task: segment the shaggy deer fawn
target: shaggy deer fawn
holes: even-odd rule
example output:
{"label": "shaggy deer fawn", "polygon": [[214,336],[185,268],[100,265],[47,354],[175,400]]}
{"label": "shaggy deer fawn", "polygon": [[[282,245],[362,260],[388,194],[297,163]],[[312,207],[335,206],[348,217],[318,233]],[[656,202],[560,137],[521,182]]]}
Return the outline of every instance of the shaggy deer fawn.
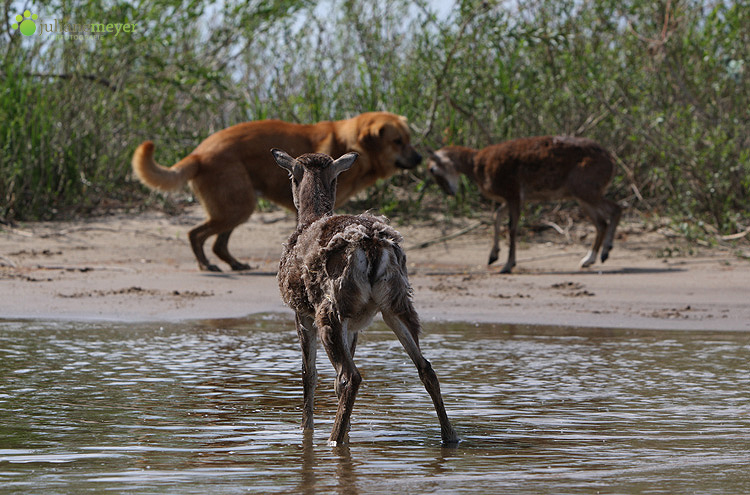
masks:
{"label": "shaggy deer fawn", "polygon": [[[579,265],[583,268],[593,264],[601,247],[601,262],[606,261],[612,248],[615,231],[621,215],[621,208],[614,202],[603,197],[614,173],[615,165],[609,153],[597,143],[589,139],[561,136],[546,136],[517,139],[490,146],[480,150],[457,146],[447,146],[431,154],[427,167],[445,193],[452,195],[456,193],[460,172],[474,180],[485,197],[497,201],[505,200],[509,210],[509,254],[501,273],[509,273],[516,264],[516,237],[521,205],[524,200],[546,200],[575,198],[586,214],[594,223],[596,234],[592,247]],[[498,259],[501,202],[494,215],[494,235],[488,265]]]}
{"label": "shaggy deer fawn", "polygon": [[399,233],[387,225],[385,218],[368,215],[333,215],[337,176],[352,166],[358,155],[351,152],[334,161],[326,154],[305,154],[295,159],[277,148],[272,153],[277,163],[289,172],[295,206],[298,211],[298,226],[286,244],[281,257],[278,278],[282,299],[296,312],[296,327],[303,355],[303,428],[313,430],[314,391],[317,381],[316,364],[316,336],[320,338],[337,375],[334,387],[338,398],[338,408],[329,441],[330,445],[342,444],[348,431],[351,414],[361,377],[353,360],[359,331],[368,325],[379,310],[386,324],[392,329],[417,368],[421,379],[433,402],[440,424],[443,444],[456,444],[458,438],[446,414],[437,376],[421,352],[419,345],[420,321],[410,299],[411,293],[403,252],[399,244],[402,239]]}

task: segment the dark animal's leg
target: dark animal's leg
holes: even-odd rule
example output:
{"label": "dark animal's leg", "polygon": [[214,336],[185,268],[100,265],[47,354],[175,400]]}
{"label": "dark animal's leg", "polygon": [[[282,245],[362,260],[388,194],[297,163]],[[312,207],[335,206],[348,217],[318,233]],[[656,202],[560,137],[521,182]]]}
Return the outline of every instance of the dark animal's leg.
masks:
{"label": "dark animal's leg", "polygon": [[509,251],[508,258],[505,265],[501,270],[500,273],[510,273],[512,269],[516,264],[516,243],[517,231],[520,218],[520,199],[508,200],[509,218],[509,225],[508,229],[509,233]]}
{"label": "dark animal's leg", "polygon": [[501,203],[496,209],[494,213],[494,223],[493,238],[493,242],[488,262],[488,266],[495,262],[498,258],[500,248],[499,245],[500,230],[501,218],[501,212],[505,205],[504,203]]}
{"label": "dark animal's leg", "polygon": [[580,263],[581,268],[589,267],[595,262],[598,252],[602,245],[607,227],[607,218],[602,211],[598,204],[595,206],[588,203],[583,203],[582,201],[581,205],[586,215],[590,218],[596,229],[596,235],[593,243],[589,251]]}
{"label": "dark animal's leg", "polygon": [[317,381],[316,361],[317,341],[314,324],[311,318],[296,315],[296,327],[302,352],[303,404],[303,411],[302,428],[306,430],[312,430],[314,427],[313,415],[314,405],[314,394]]}
{"label": "dark animal's leg", "polygon": [[609,212],[608,224],[604,238],[604,242],[601,253],[601,261],[604,262],[608,259],[609,253],[613,246],[613,242],[615,231],[620,219],[622,211],[621,207],[614,202],[605,198],[603,200]]}
{"label": "dark animal's leg", "polygon": [[216,240],[213,246],[213,252],[222,260],[231,266],[232,270],[238,271],[241,270],[247,270],[251,268],[250,265],[240,262],[229,253],[228,247],[228,243],[232,230],[228,230],[217,235]]}

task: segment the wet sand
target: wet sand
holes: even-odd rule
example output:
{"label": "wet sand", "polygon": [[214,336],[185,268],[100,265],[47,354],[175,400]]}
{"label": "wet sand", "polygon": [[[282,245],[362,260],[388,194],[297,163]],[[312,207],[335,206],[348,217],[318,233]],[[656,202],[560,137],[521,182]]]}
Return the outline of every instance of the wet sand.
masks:
{"label": "wet sand", "polygon": [[[504,237],[499,261],[489,268],[486,263],[491,241],[491,227],[483,224],[465,234],[445,241],[434,242],[478,221],[455,219],[412,225],[393,224],[404,236],[415,304],[426,326],[434,320],[597,327],[690,330],[750,330],[750,264],[747,243],[735,249],[693,247],[659,229],[647,229],[636,222],[622,223],[609,260],[582,271],[577,267],[593,237],[593,227],[582,221],[561,234],[552,228],[539,232],[524,227],[518,249],[517,267],[511,275],[498,274],[508,250]],[[249,272],[200,273],[187,240],[187,231],[203,219],[201,207],[193,206],[174,216],[154,211],[137,214],[117,214],[69,222],[40,222],[0,228],[0,318],[136,321],[168,321],[241,317],[259,313],[292,313],[280,300],[275,275],[281,246],[294,227],[294,216],[283,211],[258,213],[234,232],[229,246],[236,257],[254,266]],[[217,261],[206,244],[207,255],[224,269],[229,268]]]}

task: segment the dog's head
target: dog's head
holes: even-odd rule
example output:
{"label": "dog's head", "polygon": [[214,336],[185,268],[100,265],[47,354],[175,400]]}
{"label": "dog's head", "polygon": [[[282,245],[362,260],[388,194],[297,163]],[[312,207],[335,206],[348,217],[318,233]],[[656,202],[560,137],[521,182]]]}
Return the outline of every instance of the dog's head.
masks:
{"label": "dog's head", "polygon": [[382,170],[380,175],[387,176],[393,174],[396,168],[405,169],[412,169],[421,163],[422,157],[411,144],[408,123],[405,117],[386,112],[370,112],[359,116],[361,120],[357,139],[357,143],[362,150],[375,157],[382,165],[391,170]]}
{"label": "dog's head", "polygon": [[453,196],[457,193],[459,179],[459,173],[455,164],[451,158],[441,149],[436,152],[431,152],[427,162],[427,168],[437,183],[446,194]]}

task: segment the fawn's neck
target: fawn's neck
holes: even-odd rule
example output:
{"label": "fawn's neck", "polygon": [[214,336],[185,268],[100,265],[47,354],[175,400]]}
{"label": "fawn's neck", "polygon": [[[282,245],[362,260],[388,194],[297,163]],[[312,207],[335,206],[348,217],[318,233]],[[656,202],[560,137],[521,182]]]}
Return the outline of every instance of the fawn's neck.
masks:
{"label": "fawn's neck", "polygon": [[333,201],[328,195],[315,191],[310,191],[307,198],[311,201],[300,201],[300,204],[305,205],[298,210],[298,227],[307,226],[319,219],[325,216],[329,216],[333,214]]}

